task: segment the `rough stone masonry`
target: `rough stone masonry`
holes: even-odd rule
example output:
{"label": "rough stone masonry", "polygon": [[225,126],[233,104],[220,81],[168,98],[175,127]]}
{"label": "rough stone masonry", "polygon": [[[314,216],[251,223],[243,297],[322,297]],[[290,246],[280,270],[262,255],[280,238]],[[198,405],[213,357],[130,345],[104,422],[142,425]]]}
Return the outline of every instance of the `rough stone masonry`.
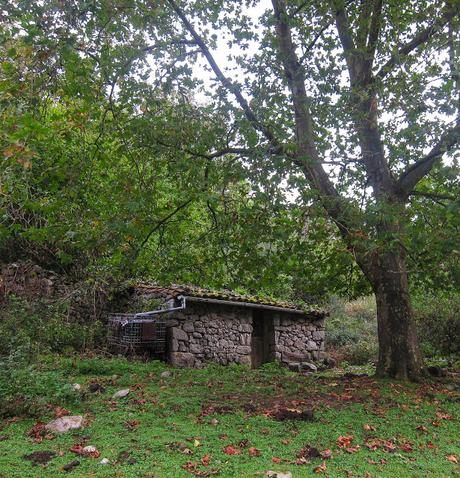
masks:
{"label": "rough stone masonry", "polygon": [[[216,362],[222,364],[235,363],[253,365],[253,310],[247,307],[212,304],[193,303],[188,305],[186,309],[165,314],[168,330],[168,359],[173,366],[199,367],[208,362]],[[325,358],[324,347],[324,317],[311,318],[288,311],[284,312],[264,312],[264,321],[273,321],[273,337],[270,345],[270,359],[282,362],[292,368],[305,362],[314,362]]]}

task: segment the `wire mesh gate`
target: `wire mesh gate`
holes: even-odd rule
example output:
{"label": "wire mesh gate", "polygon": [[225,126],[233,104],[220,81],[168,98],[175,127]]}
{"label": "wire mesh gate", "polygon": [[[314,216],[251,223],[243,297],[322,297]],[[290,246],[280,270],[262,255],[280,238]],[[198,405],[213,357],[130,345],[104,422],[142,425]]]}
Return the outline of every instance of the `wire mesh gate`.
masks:
{"label": "wire mesh gate", "polygon": [[175,306],[175,301],[168,302],[165,307],[154,311],[138,313],[115,313],[109,315],[107,324],[108,328],[107,340],[110,348],[120,353],[126,354],[147,351],[156,355],[161,355],[165,353],[166,349],[166,333],[167,323],[165,319],[159,316],[159,314],[164,314],[172,311],[185,309],[185,298],[178,296],[179,305]]}

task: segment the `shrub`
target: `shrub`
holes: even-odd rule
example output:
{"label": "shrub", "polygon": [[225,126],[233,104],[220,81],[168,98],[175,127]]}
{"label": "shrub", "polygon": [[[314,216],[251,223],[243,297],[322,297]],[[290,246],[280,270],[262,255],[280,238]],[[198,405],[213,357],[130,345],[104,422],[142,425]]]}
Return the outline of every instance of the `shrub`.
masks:
{"label": "shrub", "polygon": [[441,292],[437,291],[436,294],[428,292],[416,293],[413,298],[415,317],[418,329],[419,336],[423,350],[426,355],[439,355],[460,354],[460,293],[448,292]]}
{"label": "shrub", "polygon": [[345,360],[354,365],[359,365],[371,362],[376,359],[378,350],[376,313],[375,301],[373,297],[363,297],[350,302],[344,302],[342,299],[332,298],[330,307],[331,311],[330,317],[326,320],[326,348],[341,360]]}
{"label": "shrub", "polygon": [[0,401],[2,405],[0,409],[0,416],[27,415],[32,416],[40,414],[47,405],[52,404],[73,403],[78,400],[78,395],[73,391],[71,386],[62,376],[60,372],[41,369],[38,365],[33,363],[34,357],[28,346],[23,345],[7,355],[0,358]]}
{"label": "shrub", "polygon": [[0,306],[0,355],[6,355],[23,345],[36,353],[59,352],[92,349],[101,342],[105,334],[102,324],[99,320],[79,320],[68,313],[68,303],[61,301],[52,302],[38,299],[34,300],[8,295]]}

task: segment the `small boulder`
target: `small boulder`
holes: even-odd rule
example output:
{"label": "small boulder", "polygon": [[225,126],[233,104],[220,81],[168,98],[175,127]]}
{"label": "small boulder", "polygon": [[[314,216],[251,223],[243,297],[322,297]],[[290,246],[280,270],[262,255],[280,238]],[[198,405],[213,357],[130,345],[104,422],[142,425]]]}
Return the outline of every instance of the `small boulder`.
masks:
{"label": "small boulder", "polygon": [[81,391],[81,385],[77,383],[73,383],[75,384],[72,384],[72,387],[73,391],[77,392]]}
{"label": "small boulder", "polygon": [[317,372],[318,370],[317,366],[315,364],[307,362],[302,362],[300,365],[301,371],[308,372]]}
{"label": "small boulder", "polygon": [[172,372],[168,371],[163,371],[160,375],[161,378],[170,378],[172,376]]}
{"label": "small boulder", "polygon": [[72,429],[78,429],[82,427],[83,421],[83,416],[65,416],[56,419],[52,421],[45,425],[46,430],[56,433],[63,433],[68,431]]}
{"label": "small boulder", "polygon": [[122,389],[113,394],[112,398],[114,399],[123,398],[127,396],[130,392],[130,389]]}
{"label": "small boulder", "polygon": [[289,472],[270,471],[267,471],[265,475],[266,477],[267,478],[292,478],[292,474]]}

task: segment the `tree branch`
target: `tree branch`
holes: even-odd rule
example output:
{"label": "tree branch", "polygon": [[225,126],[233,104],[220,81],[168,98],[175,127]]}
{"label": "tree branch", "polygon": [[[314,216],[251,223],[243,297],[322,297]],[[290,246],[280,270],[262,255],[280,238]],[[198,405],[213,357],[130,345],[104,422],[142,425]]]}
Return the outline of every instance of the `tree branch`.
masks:
{"label": "tree branch", "polygon": [[460,5],[458,4],[448,9],[442,16],[434,20],[430,26],[417,33],[413,39],[398,49],[397,53],[393,54],[390,58],[380,69],[377,73],[375,77],[382,79],[395,68],[398,64],[402,63],[407,56],[421,45],[426,42],[438,32],[442,30],[451,19],[460,14]]}
{"label": "tree branch", "polygon": [[242,94],[238,86],[228,79],[219,67],[209,49],[201,37],[189,21],[184,13],[174,0],[166,0],[181,20],[185,27],[191,35],[205,57],[212,69],[214,73],[223,86],[234,95],[237,101],[244,112],[246,117],[255,129],[261,133],[269,142],[275,150],[282,152],[283,148],[271,130],[265,125],[260,122],[250,107],[247,101]]}
{"label": "tree branch", "polygon": [[415,191],[410,192],[409,196],[419,196],[428,198],[433,200],[437,202],[439,200],[447,200],[454,201],[458,200],[458,198],[454,196],[450,195],[434,193],[429,192],[417,191],[413,190]]}
{"label": "tree branch", "polygon": [[397,182],[397,191],[402,198],[407,198],[419,181],[430,172],[437,160],[441,158],[443,154],[449,151],[460,142],[460,121],[457,121],[457,124],[443,135],[440,140],[431,150],[426,156],[410,166],[401,174]]}
{"label": "tree branch", "polygon": [[346,14],[344,0],[330,0],[331,8],[335,15],[337,29],[341,43],[343,47],[350,77],[353,84],[356,82],[357,78],[355,53],[356,49],[352,35],[347,15]]}
{"label": "tree branch", "polygon": [[146,244],[152,235],[166,223],[175,215],[181,210],[188,206],[194,199],[188,199],[188,200],[176,207],[172,212],[156,223],[154,227],[150,230],[136,251],[136,257],[140,251]]}

